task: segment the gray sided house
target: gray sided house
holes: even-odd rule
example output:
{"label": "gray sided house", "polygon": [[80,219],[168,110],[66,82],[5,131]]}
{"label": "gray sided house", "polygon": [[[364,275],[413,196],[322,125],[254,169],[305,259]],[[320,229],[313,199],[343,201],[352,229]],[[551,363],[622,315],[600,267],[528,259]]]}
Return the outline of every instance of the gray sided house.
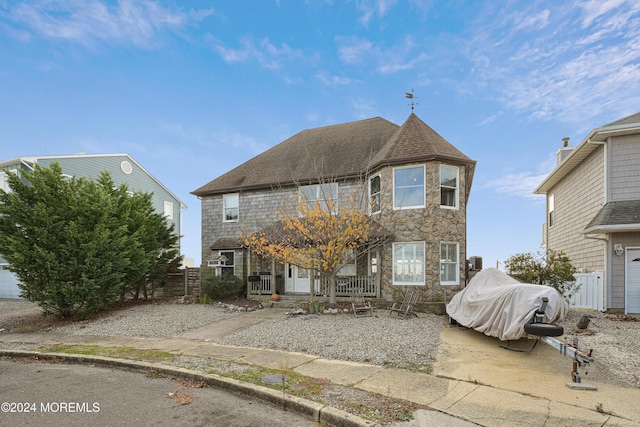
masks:
{"label": "gray sided house", "polygon": [[629,313],[640,313],[640,112],[592,130],[576,147],[565,146],[558,151],[558,165],[536,189],[534,193],[546,195],[547,205],[546,222],[544,226],[544,244],[548,250],[561,250],[567,254],[576,268],[582,272],[603,271],[604,281],[604,294],[607,310]]}
{"label": "gray sided house", "polygon": [[247,281],[247,296],[268,295],[277,290],[283,294],[327,295],[327,284],[312,272],[294,265],[281,265],[270,259],[263,259],[242,247],[240,235],[261,230],[277,222],[279,213],[287,210],[295,212],[300,199],[327,200],[340,204],[360,199],[359,208],[392,233],[394,241],[379,248],[359,254],[355,262],[343,268],[338,277],[337,297],[346,296],[353,286],[360,287],[368,297],[396,300],[407,285],[422,288],[422,301],[443,301],[465,284],[467,206],[476,162],[471,160],[412,113],[401,127],[380,117],[370,119],[304,130],[192,192],[202,200],[202,265],[213,265],[221,273],[233,274]]}
{"label": "gray sided house", "polygon": [[[0,163],[0,187],[7,192],[9,189],[4,169],[17,172],[24,170],[28,171],[33,170],[35,164],[48,168],[54,162],[60,163],[64,175],[96,179],[102,171],[109,171],[116,185],[127,183],[130,191],[139,192],[153,193],[153,203],[157,212],[161,212],[175,224],[176,234],[180,235],[181,229],[181,213],[187,206],[128,154],[74,154],[70,155],[28,156],[2,161]],[[0,298],[17,298],[20,291],[17,285],[18,281],[17,277],[8,270],[8,264],[0,255]]]}

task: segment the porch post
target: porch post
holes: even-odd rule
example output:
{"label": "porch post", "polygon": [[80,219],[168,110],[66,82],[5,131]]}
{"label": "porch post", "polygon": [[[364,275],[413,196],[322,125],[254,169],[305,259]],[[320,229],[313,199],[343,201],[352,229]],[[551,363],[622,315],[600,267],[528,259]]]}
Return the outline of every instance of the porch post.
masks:
{"label": "porch post", "polygon": [[248,298],[251,294],[252,289],[252,284],[248,279],[248,275],[251,274],[251,250],[247,248],[246,250],[247,254],[247,270],[244,279],[246,284],[247,296]]}
{"label": "porch post", "polygon": [[374,278],[375,285],[376,289],[376,296],[378,299],[381,298],[381,267],[380,250],[376,248],[376,255],[377,265],[376,272]]}
{"label": "porch post", "polygon": [[272,295],[276,292],[275,281],[276,274],[275,273],[275,267],[276,263],[275,262],[275,258],[271,258],[271,276],[270,280],[271,294]]}

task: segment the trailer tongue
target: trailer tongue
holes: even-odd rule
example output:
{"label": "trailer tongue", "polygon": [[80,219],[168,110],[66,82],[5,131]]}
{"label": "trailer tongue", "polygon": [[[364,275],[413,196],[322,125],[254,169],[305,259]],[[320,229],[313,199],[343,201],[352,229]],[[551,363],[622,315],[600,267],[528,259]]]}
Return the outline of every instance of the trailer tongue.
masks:
{"label": "trailer tongue", "polygon": [[572,382],[567,382],[566,386],[572,389],[594,391],[598,388],[590,384],[583,383],[578,368],[594,362],[594,358],[592,357],[593,349],[586,353],[579,350],[578,343],[578,338],[574,336],[572,344],[568,344],[557,339],[556,336],[561,336],[564,332],[562,326],[544,323],[543,318],[548,300],[543,297],[542,302],[539,309],[537,309],[531,322],[525,325],[525,332],[536,337],[536,342],[541,341],[559,350],[561,354],[572,358],[573,362],[571,374]]}

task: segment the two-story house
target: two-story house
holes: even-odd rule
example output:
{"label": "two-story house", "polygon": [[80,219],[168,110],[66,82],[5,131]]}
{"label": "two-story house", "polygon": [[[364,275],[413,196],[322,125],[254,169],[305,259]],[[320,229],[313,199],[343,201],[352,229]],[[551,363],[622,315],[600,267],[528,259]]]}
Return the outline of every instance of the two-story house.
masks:
{"label": "two-story house", "polygon": [[393,242],[361,256],[341,271],[339,280],[359,284],[368,296],[392,300],[403,286],[421,286],[423,301],[442,300],[453,294],[465,281],[467,204],[476,164],[412,113],[401,126],[379,117],[370,119],[304,130],[192,192],[202,200],[202,265],[215,265],[223,273],[233,274],[248,281],[247,296],[272,293],[277,286],[281,293],[308,294],[312,288],[319,295],[327,294],[322,282],[314,288],[309,282],[316,280],[313,273],[295,265],[279,265],[272,261],[253,256],[243,245],[239,235],[259,230],[276,222],[282,206],[296,206],[300,199],[329,198],[336,203],[343,203],[355,192],[364,194],[367,201],[363,205],[370,217],[392,232]]}
{"label": "two-story house", "polygon": [[[55,162],[59,163],[64,174],[68,176],[85,177],[91,179],[97,179],[102,171],[109,171],[116,186],[127,183],[130,191],[137,192],[153,193],[152,201],[156,211],[164,214],[166,218],[174,223],[176,235],[181,235],[181,215],[183,210],[187,208],[183,202],[128,154],[83,154],[61,155],[28,156],[11,159],[0,162],[0,188],[6,191],[10,190],[7,182],[5,169],[17,173],[22,170],[32,171],[35,164],[46,168]],[[0,298],[18,298],[20,291],[17,277],[9,271],[7,262],[0,257]]]}
{"label": "two-story house", "polygon": [[546,221],[544,225],[545,245],[548,250],[557,250],[565,252],[580,272],[602,271],[604,276],[606,309],[629,313],[640,313],[640,112],[592,130],[576,147],[568,147],[565,138],[565,146],[558,151],[558,165],[535,190],[536,194],[546,194]]}

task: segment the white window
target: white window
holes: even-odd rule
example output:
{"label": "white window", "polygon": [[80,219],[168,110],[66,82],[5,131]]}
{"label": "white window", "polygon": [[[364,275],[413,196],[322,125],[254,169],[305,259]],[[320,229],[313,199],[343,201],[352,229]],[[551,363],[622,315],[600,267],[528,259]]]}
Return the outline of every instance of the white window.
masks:
{"label": "white window", "polygon": [[377,274],[378,270],[378,257],[377,252],[369,252],[369,275],[373,275]]}
{"label": "white window", "polygon": [[173,220],[174,218],[174,210],[173,206],[174,206],[172,202],[164,201],[164,216],[168,219]]}
{"label": "white window", "polygon": [[459,168],[445,165],[440,165],[440,181],[441,203],[441,207],[458,209],[458,198]]}
{"label": "white window", "polygon": [[221,275],[235,275],[235,255],[234,251],[220,251],[219,254],[222,259],[221,259],[223,267],[221,267]]}
{"label": "white window", "polygon": [[379,213],[381,210],[380,196],[381,190],[381,178],[379,174],[370,178],[369,183],[369,210],[371,214]]}
{"label": "white window", "polygon": [[425,189],[424,185],[425,179],[425,170],[424,166],[418,166],[414,167],[394,168],[394,190],[393,197],[394,209],[404,209],[425,208]]}
{"label": "white window", "polygon": [[356,251],[352,249],[347,251],[348,263],[343,266],[338,272],[338,276],[356,276],[357,269],[356,260]]}
{"label": "white window", "polygon": [[441,285],[459,285],[459,259],[458,250],[459,244],[451,242],[441,242],[440,247],[440,279]]}
{"label": "white window", "polygon": [[308,209],[313,209],[316,205],[326,212],[337,213],[338,203],[338,183],[325,183],[327,184],[308,185],[299,187],[299,202],[306,205]]}
{"label": "white window", "polygon": [[[4,190],[5,192],[9,193],[12,191],[9,185],[8,175],[4,171],[0,171],[0,189]],[[17,169],[12,169],[8,171],[14,174],[18,173]]]}
{"label": "white window", "polygon": [[554,214],[555,206],[554,195],[553,193],[548,195],[548,225],[549,227],[553,227],[554,223]]}
{"label": "white window", "polygon": [[239,219],[239,193],[234,193],[232,194],[227,194],[223,195],[223,222],[237,222]]}
{"label": "white window", "polygon": [[8,191],[9,187],[8,181],[8,177],[6,173],[0,171],[0,189],[6,192]]}
{"label": "white window", "polygon": [[425,242],[412,242],[410,243],[393,243],[393,285],[425,285]]}

